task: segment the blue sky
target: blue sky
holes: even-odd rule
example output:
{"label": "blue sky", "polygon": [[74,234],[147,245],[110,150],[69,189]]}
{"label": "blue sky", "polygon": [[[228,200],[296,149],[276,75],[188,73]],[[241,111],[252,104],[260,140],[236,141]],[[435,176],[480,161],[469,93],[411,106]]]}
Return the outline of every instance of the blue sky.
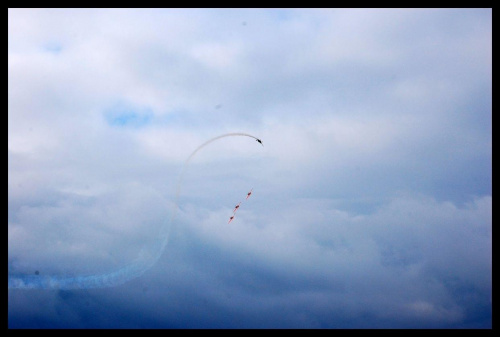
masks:
{"label": "blue sky", "polygon": [[[9,276],[44,279],[98,275],[129,266],[137,257],[158,247],[163,228],[170,228],[169,242],[156,263],[139,276],[118,286],[89,289],[8,289],[8,320],[10,328],[490,328],[492,297],[492,9],[9,9],[8,74],[8,260]],[[262,139],[264,148],[249,137],[226,137],[208,144],[193,157],[184,175],[178,201],[175,190],[185,161],[196,148],[214,136],[241,131]],[[231,224],[227,224],[235,204],[244,201]],[[252,197],[243,200],[252,187]]]}

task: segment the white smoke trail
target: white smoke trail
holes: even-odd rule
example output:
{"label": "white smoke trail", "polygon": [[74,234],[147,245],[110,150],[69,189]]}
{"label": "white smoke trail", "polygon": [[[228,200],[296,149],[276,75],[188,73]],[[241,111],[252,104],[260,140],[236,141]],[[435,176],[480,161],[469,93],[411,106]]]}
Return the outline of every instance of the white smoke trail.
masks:
{"label": "white smoke trail", "polygon": [[8,279],[8,289],[60,289],[60,290],[99,288],[116,286],[127,282],[130,280],[140,276],[154,265],[158,260],[162,254],[168,243],[170,231],[175,218],[178,207],[177,205],[184,176],[188,166],[193,157],[203,148],[213,142],[224,137],[239,136],[246,136],[258,140],[258,138],[246,133],[228,133],[213,138],[202,144],[192,152],[184,163],[182,170],[177,183],[175,199],[170,218],[165,220],[165,222],[161,229],[157,240],[149,246],[142,249],[138,257],[133,260],[129,265],[107,273],[92,275],[70,277],[54,275],[50,276],[34,275],[19,275],[9,274]]}

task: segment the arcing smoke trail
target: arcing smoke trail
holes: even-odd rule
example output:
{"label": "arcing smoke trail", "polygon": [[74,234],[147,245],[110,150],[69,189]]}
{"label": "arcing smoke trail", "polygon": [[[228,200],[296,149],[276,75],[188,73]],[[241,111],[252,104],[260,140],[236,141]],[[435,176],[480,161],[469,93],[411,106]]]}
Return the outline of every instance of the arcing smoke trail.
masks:
{"label": "arcing smoke trail", "polygon": [[213,138],[202,144],[192,152],[184,163],[181,173],[178,179],[174,204],[169,221],[164,223],[160,230],[159,239],[149,246],[142,249],[138,256],[128,265],[119,269],[106,273],[93,275],[69,277],[63,276],[21,275],[8,275],[8,289],[59,289],[63,290],[74,289],[84,289],[110,287],[126,283],[130,280],[140,276],[157,262],[167,245],[171,228],[174,221],[178,206],[177,205],[184,176],[191,159],[203,148],[213,142],[224,137],[241,136],[246,136],[258,140],[258,138],[246,133],[228,133]]}

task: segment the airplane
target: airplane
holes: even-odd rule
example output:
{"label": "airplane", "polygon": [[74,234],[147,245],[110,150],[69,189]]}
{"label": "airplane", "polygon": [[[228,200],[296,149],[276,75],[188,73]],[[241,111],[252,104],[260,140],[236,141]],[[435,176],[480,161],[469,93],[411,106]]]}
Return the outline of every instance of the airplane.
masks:
{"label": "airplane", "polygon": [[260,139],[256,139],[257,143],[258,141],[263,147],[263,144],[261,140]]}
{"label": "airplane", "polygon": [[233,211],[233,214],[240,206],[241,202],[239,202],[235,207]]}
{"label": "airplane", "polygon": [[247,195],[246,199],[248,199],[252,193],[253,187],[250,191],[250,192],[247,193]]}
{"label": "airplane", "polygon": [[234,215],[232,216],[231,216],[229,221],[228,224],[234,219]]}

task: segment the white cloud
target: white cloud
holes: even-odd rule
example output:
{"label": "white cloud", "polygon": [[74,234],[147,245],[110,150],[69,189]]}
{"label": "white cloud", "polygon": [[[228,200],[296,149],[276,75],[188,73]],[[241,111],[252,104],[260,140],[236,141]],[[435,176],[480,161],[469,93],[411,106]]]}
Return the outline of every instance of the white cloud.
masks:
{"label": "white cloud", "polygon": [[[175,317],[167,302],[187,303],[180,315],[190,316],[188,306],[231,309],[240,322],[273,326],[270,314],[278,308],[288,308],[274,326],[337,326],[360,326],[359,317],[366,317],[365,326],[388,326],[396,322],[402,326],[452,326],[467,320],[491,290],[491,36],[491,10],[303,10],[9,9],[9,133],[9,269],[16,271],[92,271],[123,264],[133,258],[141,247],[155,241],[154,234],[173,206],[176,184],[184,161],[195,148],[212,137],[229,132],[246,132],[262,138],[264,147],[245,137],[227,138],[204,148],[192,161],[184,181],[172,243],[158,265],[137,282],[151,282],[156,304]],[[113,123],[110,111],[117,112],[115,117],[148,111],[147,121],[139,125]],[[229,324],[206,310],[192,313],[201,326]],[[253,186],[255,195],[238,211],[235,221],[226,224],[234,203]],[[139,307],[147,308],[140,296],[133,297]],[[117,294],[104,297],[111,302],[119,301]],[[201,297],[207,301],[207,306],[198,305]],[[156,313],[158,323],[166,317]]]}

